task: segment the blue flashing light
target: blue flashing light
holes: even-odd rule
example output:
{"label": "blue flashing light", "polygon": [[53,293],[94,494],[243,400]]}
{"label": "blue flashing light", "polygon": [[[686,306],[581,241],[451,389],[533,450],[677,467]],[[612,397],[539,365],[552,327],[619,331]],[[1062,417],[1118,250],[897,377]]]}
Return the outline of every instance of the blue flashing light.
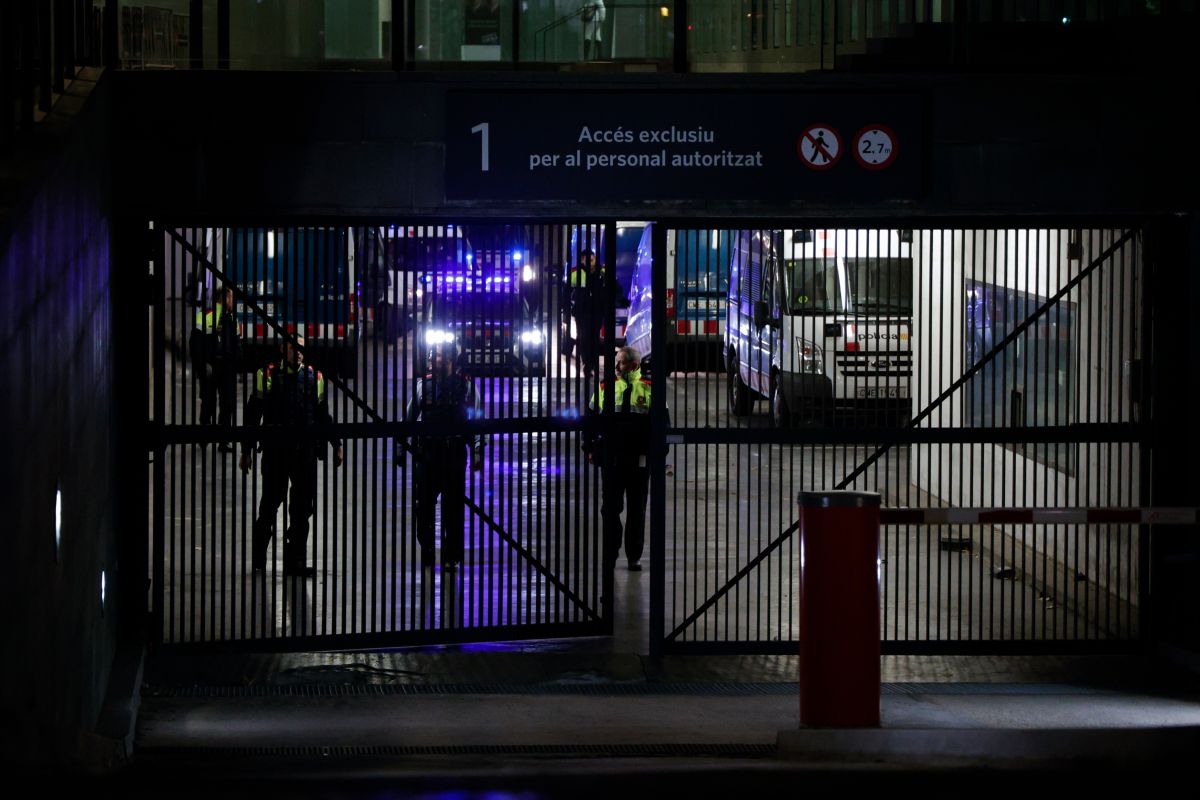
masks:
{"label": "blue flashing light", "polygon": [[520,263],[523,257],[521,250],[517,250],[513,252],[512,258],[514,262]]}

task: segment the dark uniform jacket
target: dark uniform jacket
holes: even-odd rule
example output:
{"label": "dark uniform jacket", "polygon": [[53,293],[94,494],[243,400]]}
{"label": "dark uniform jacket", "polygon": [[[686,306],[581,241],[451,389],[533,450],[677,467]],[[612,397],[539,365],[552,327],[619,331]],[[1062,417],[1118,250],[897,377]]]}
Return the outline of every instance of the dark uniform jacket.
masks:
{"label": "dark uniform jacket", "polygon": [[[463,373],[456,371],[448,376],[435,376],[429,373],[417,381],[414,393],[407,406],[404,417],[405,421],[420,421],[444,424],[461,429],[468,420],[482,418],[482,402],[472,380]],[[483,448],[486,437],[481,434],[470,436],[464,435],[454,436],[417,437],[414,443],[418,446],[460,446],[470,443],[475,451]]]}
{"label": "dark uniform jacket", "polygon": [[297,369],[287,365],[272,364],[257,371],[253,395],[247,400],[244,419],[246,427],[252,429],[260,424],[275,426],[295,426],[295,438],[283,445],[273,441],[263,444],[266,449],[278,448],[291,451],[302,450],[324,460],[326,442],[336,449],[342,443],[329,433],[319,433],[318,429],[332,424],[323,375],[309,365],[302,365]]}

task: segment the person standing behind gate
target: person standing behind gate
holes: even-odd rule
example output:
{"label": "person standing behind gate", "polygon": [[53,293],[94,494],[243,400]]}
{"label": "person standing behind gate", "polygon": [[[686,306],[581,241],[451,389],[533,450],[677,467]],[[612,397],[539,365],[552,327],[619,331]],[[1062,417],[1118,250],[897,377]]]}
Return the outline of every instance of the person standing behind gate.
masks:
{"label": "person standing behind gate", "polygon": [[[444,569],[457,569],[464,556],[464,528],[465,480],[469,448],[471,471],[480,472],[483,466],[485,439],[484,435],[442,434],[414,437],[413,448],[416,460],[414,480],[415,512],[422,568],[432,568],[435,561],[435,512],[437,500],[441,495],[442,542],[441,562]],[[482,402],[472,379],[457,368],[457,346],[453,341],[432,345],[429,351],[429,373],[417,381],[404,415],[406,421],[428,423],[461,431],[468,419],[482,417]],[[404,468],[405,460],[404,445],[397,441],[394,456],[396,467]]]}
{"label": "person standing behind gate", "polygon": [[[237,376],[241,358],[242,327],[236,316],[234,291],[228,285],[220,293],[220,302],[215,309],[204,314],[202,329],[208,339],[207,352],[212,369],[210,384],[214,384],[218,403],[217,422],[224,429],[231,431],[234,423],[237,386]],[[220,452],[232,452],[233,448],[229,442],[222,442],[219,447]],[[212,413],[210,408],[208,415],[210,422]],[[202,418],[206,416],[202,410]]]}
{"label": "person standing behind gate", "polygon": [[592,249],[585,249],[580,252],[579,265],[569,273],[568,284],[570,288],[571,308],[575,321],[577,339],[576,352],[579,365],[585,375],[590,375],[595,367],[603,326],[608,310],[610,292],[605,272],[598,262]]}
{"label": "person standing behind gate", "polygon": [[[618,348],[615,362],[616,378],[612,393],[614,405],[611,425],[605,432],[585,438],[583,448],[590,462],[600,467],[602,475],[602,514],[605,566],[614,569],[623,540],[629,571],[640,571],[645,535],[645,515],[648,496],[649,473],[647,459],[650,452],[651,432],[650,428],[651,382],[641,375],[640,354],[632,347]],[[600,415],[607,401],[606,383],[602,382],[589,404],[588,414]],[[620,516],[624,506],[626,519],[623,529]]]}
{"label": "person standing behind gate", "polygon": [[[282,361],[257,370],[253,392],[247,401],[244,416],[245,427],[252,430],[262,424],[286,428],[287,438],[267,440],[262,446],[262,494],[253,529],[252,562],[254,571],[265,570],[268,548],[275,532],[277,512],[291,484],[288,513],[289,521],[284,540],[284,576],[315,577],[316,569],[306,564],[307,552],[308,518],[316,511],[317,461],[325,459],[326,443],[334,447],[336,467],[342,466],[344,455],[342,443],[332,435],[318,433],[317,428],[332,424],[323,375],[303,362],[303,337],[297,336],[295,344],[289,340],[281,344]],[[252,466],[255,439],[244,439],[240,467],[247,474]]]}
{"label": "person standing behind gate", "polygon": [[583,53],[583,60],[588,61],[599,58],[602,37],[601,26],[605,19],[606,12],[603,0],[584,0],[580,7],[580,14],[582,21]]}
{"label": "person standing behind gate", "polygon": [[[200,384],[200,425],[210,425],[216,423],[229,430],[233,427],[237,371],[240,363],[242,327],[236,316],[233,288],[227,286],[220,289],[216,306],[206,312],[201,308],[196,311],[195,325],[189,345],[192,357],[193,370]],[[221,443],[221,452],[230,452],[233,448],[227,443]]]}

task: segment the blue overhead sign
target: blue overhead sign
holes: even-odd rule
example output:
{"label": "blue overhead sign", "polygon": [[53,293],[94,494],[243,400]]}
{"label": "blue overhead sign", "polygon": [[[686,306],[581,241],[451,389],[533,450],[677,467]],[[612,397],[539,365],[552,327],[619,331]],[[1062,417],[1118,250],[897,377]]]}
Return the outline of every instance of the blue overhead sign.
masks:
{"label": "blue overhead sign", "polygon": [[917,199],[921,190],[923,152],[919,96],[891,94],[710,93],[495,93],[455,92],[447,94],[446,191],[448,201],[511,200],[637,201],[642,200],[894,201]]}

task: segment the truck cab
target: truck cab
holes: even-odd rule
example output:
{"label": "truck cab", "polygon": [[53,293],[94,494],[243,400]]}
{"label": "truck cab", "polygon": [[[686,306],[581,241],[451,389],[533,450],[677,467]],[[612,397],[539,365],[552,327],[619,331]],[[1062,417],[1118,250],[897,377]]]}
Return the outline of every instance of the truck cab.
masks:
{"label": "truck cab", "polygon": [[738,416],[749,414],[755,399],[768,398],[772,423],[781,428],[800,423],[832,424],[846,412],[869,413],[878,421],[901,425],[911,417],[910,383],[912,372],[912,233],[893,230],[747,230],[737,232],[729,272],[728,317],[724,346],[730,411]]}

